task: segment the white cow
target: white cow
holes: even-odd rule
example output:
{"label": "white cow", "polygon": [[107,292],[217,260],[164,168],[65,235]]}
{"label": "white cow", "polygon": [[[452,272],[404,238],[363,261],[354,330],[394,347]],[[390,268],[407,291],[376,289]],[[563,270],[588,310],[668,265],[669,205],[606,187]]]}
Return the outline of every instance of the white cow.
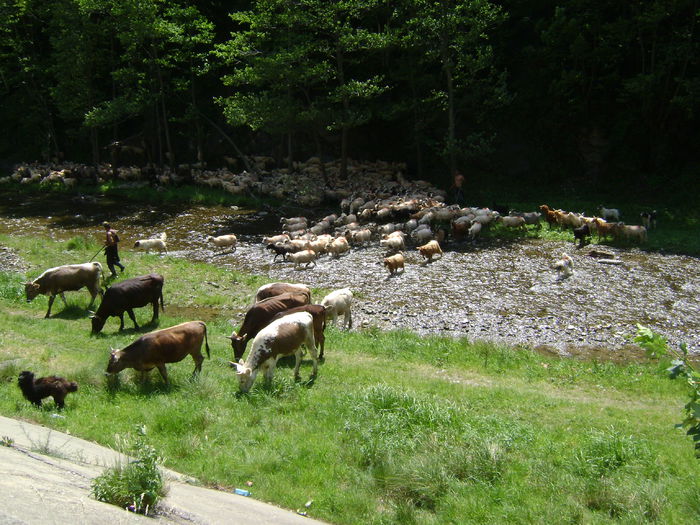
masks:
{"label": "white cow", "polygon": [[304,345],[308,349],[313,361],[313,367],[312,378],[317,375],[318,361],[314,336],[313,317],[309,312],[297,312],[280,318],[263,328],[254,338],[248,357],[245,362],[241,358],[238,363],[230,362],[231,366],[236,368],[241,392],[248,392],[254,383],[258,372],[262,370],[267,383],[271,383],[277,361],[281,357],[294,354],[295,358],[294,378],[298,381],[302,353],[301,346]]}

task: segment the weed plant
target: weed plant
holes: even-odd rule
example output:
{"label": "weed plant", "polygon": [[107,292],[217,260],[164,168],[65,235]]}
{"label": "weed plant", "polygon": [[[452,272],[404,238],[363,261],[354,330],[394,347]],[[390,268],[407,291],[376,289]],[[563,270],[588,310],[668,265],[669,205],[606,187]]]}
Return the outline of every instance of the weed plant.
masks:
{"label": "weed plant", "polygon": [[120,438],[119,452],[131,455],[135,458],[127,463],[121,463],[109,468],[99,476],[93,480],[91,487],[93,496],[99,501],[109,503],[134,512],[147,515],[153,513],[157,508],[157,504],[167,493],[162,473],[158,466],[161,460],[155,448],[145,441],[145,428],[138,429],[136,438]]}
{"label": "weed plant", "polygon": [[[248,307],[254,289],[267,280],[263,277],[233,274],[227,269],[173,258],[144,256],[129,262],[129,276],[156,270],[165,275],[165,311],[156,325],[149,325],[150,308],[135,310],[141,329],[118,331],[118,320],[111,318],[100,336],[90,336],[86,291],[68,293],[69,311],[56,301],[54,317],[43,319],[47,298],[39,297],[29,304],[22,300],[22,275],[10,273],[0,279],[0,414],[29,420],[113,447],[115,434],[128,435],[136,424],[148,426],[148,443],[170,468],[197,478],[202,484],[229,489],[252,481],[252,496],[294,510],[313,498],[310,516],[338,524],[454,523],[697,523],[700,519],[700,468],[686,439],[673,428],[686,393],[681,383],[668,381],[657,363],[646,361],[620,364],[542,356],[529,349],[460,338],[424,337],[405,331],[382,332],[375,328],[349,332],[327,328],[326,358],[313,385],[305,381],[311,369],[308,359],[302,363],[300,383],[292,379],[293,360],[280,360],[271,386],[257,380],[249,394],[241,395],[228,362],[232,357],[227,319]],[[104,375],[111,347],[122,348],[147,331],[200,317],[205,313],[212,356],[196,379],[189,378],[195,363],[190,358],[168,365],[169,386],[153,371],[142,381],[139,374],[127,369],[111,380]],[[53,373],[79,382],[80,390],[67,398],[63,418],[52,418],[53,406],[49,400],[39,410],[24,399],[16,385],[16,374],[25,368],[41,375]],[[86,245],[66,255],[65,244],[42,239],[42,252],[34,252],[34,238],[0,237],[36,269],[48,257],[55,261],[93,255]],[[201,308],[207,281],[218,283],[206,308]],[[123,505],[137,504],[133,496]]]}

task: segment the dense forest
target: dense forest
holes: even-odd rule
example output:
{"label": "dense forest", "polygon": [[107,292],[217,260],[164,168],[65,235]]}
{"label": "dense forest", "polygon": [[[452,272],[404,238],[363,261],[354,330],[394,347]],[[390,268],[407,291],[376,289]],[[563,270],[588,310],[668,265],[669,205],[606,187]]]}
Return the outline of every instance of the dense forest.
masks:
{"label": "dense forest", "polygon": [[0,118],[5,130],[0,139],[0,158],[5,166],[21,160],[148,163],[163,167],[197,162],[243,169],[246,155],[271,155],[280,166],[310,157],[400,161],[408,164],[409,175],[447,185],[455,168],[496,187],[504,184],[628,188],[650,196],[662,188],[680,194],[697,184],[700,95],[700,54],[697,24],[700,14],[697,0],[634,0],[613,3],[590,0],[261,0],[255,1],[105,0],[0,0]]}

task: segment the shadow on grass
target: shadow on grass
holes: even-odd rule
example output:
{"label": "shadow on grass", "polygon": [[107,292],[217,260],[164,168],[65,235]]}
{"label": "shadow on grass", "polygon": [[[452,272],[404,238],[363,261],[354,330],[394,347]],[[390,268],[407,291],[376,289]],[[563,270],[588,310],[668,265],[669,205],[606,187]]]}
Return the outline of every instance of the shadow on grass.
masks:
{"label": "shadow on grass", "polygon": [[[174,384],[172,378],[168,384],[164,383],[156,368],[148,372],[134,372],[132,380],[123,380],[121,374],[125,372],[114,374],[105,373],[105,389],[110,399],[113,400],[118,392],[136,396],[144,396],[167,395],[179,392],[183,386],[175,382]],[[188,378],[187,382],[197,381],[197,378]]]}
{"label": "shadow on grass", "polygon": [[88,309],[69,303],[67,307],[57,313],[56,310],[57,303],[61,299],[57,299],[54,303],[51,314],[50,319],[57,319],[72,320],[83,319],[89,321],[89,314]]}

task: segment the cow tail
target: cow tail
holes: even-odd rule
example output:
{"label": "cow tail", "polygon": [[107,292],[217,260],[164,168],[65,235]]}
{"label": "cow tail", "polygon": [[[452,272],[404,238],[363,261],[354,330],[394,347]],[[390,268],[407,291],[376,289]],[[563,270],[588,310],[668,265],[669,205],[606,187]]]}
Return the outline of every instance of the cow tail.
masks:
{"label": "cow tail", "polygon": [[164,312],[164,305],[162,289],[161,287],[160,294],[160,298],[159,296],[160,301],[161,311]]}
{"label": "cow tail", "polygon": [[210,360],[210,349],[208,343],[207,331],[207,327],[205,323],[203,321],[202,324],[204,328],[204,332],[205,346],[207,354],[207,356]]}

